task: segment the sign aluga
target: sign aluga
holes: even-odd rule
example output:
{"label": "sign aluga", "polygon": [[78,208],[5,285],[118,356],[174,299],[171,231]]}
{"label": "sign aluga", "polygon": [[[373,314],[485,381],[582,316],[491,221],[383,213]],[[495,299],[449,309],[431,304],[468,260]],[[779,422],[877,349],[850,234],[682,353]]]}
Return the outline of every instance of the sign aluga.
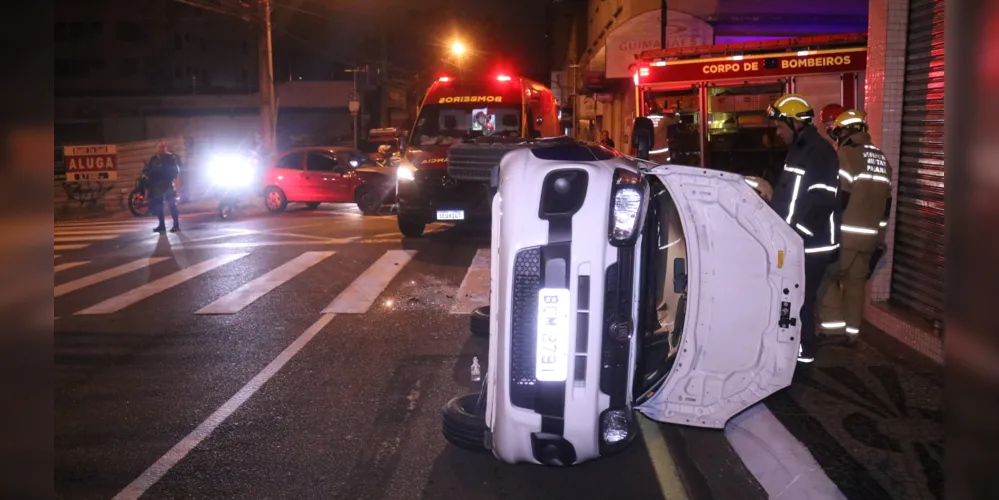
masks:
{"label": "sign aluga", "polygon": [[66,172],[66,182],[99,181],[117,181],[117,145],[87,145],[85,146],[64,146],[64,164]]}
{"label": "sign aluga", "polygon": [[[661,44],[660,10],[656,9],[633,17],[616,28],[608,35],[605,48],[606,60],[606,78],[631,78],[629,66],[635,63],[639,55],[646,50],[659,49]],[[714,44],[714,34],[713,27],[704,21],[692,15],[668,9],[667,28],[667,48],[703,46]]]}

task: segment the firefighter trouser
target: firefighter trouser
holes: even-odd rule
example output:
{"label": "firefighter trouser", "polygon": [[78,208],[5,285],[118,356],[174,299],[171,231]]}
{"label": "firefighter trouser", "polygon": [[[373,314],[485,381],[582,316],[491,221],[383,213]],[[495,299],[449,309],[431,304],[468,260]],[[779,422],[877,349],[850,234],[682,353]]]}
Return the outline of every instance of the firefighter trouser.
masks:
{"label": "firefighter trouser", "polygon": [[846,334],[857,335],[863,318],[863,311],[865,304],[866,284],[869,271],[872,252],[863,252],[843,248],[841,252],[839,261],[829,265],[820,290],[820,304],[819,315],[823,331],[832,334]]}
{"label": "firefighter trouser", "polygon": [[801,323],[800,340],[803,345],[809,344],[814,345],[815,337],[815,307],[819,289],[832,256],[828,253],[819,253],[815,254],[806,254],[805,263],[805,292],[804,301],[800,313]]}

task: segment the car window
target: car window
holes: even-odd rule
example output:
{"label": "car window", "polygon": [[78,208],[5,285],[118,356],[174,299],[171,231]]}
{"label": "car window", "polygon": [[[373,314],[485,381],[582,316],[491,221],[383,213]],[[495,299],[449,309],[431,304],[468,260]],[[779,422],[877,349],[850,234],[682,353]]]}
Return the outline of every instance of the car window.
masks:
{"label": "car window", "polygon": [[288,154],[280,158],[275,165],[275,168],[281,169],[298,170],[303,170],[303,161],[304,153],[300,152]]}
{"label": "car window", "polygon": [[314,152],[310,152],[307,158],[307,170],[311,171],[330,172],[336,170],[339,164],[337,158],[328,153]]}

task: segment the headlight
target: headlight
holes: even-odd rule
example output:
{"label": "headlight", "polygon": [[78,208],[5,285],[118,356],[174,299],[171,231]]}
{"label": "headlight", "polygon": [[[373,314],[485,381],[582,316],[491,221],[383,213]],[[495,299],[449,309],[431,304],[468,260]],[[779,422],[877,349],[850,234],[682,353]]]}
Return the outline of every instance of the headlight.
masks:
{"label": "headlight", "polygon": [[609,236],[611,244],[617,246],[624,246],[634,244],[644,218],[643,213],[644,200],[647,196],[647,185],[645,179],[640,174],[620,169],[615,174],[615,183],[612,193],[612,200]]}
{"label": "headlight", "polygon": [[219,185],[240,186],[244,186],[248,184],[252,181],[253,173],[253,165],[252,160],[240,155],[234,154],[228,155],[219,155],[212,158],[209,164],[208,172],[213,183]]}
{"label": "headlight", "polygon": [[400,180],[411,181],[415,179],[415,168],[410,165],[403,163],[396,169],[397,175],[397,179]]}

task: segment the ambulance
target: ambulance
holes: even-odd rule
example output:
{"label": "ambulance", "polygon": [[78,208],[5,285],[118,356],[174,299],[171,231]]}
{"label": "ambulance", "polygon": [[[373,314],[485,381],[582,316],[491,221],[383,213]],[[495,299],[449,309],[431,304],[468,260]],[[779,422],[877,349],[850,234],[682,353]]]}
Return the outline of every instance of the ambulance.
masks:
{"label": "ambulance", "polygon": [[441,76],[430,86],[420,107],[416,121],[408,137],[404,137],[402,161],[396,170],[397,210],[398,227],[405,237],[421,237],[427,224],[439,221],[449,222],[484,221],[491,218],[491,201],[496,189],[490,185],[490,177],[505,149],[499,155],[453,159],[448,154],[452,146],[464,144],[513,144],[527,139],[556,136],[559,132],[557,104],[552,91],[540,83],[525,78],[503,74],[465,78]]}

